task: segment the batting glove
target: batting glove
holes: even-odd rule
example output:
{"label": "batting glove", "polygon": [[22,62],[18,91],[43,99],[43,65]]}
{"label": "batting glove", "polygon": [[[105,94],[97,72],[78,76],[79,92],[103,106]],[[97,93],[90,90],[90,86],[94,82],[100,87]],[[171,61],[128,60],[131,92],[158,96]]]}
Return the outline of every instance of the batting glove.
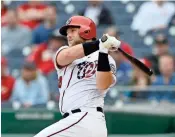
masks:
{"label": "batting glove", "polygon": [[103,37],[99,40],[100,42],[99,47],[99,51],[107,54],[110,48],[113,49],[111,48],[115,48],[117,50],[120,46],[121,42],[114,37],[112,36],[108,36],[110,35],[107,34],[103,35]]}

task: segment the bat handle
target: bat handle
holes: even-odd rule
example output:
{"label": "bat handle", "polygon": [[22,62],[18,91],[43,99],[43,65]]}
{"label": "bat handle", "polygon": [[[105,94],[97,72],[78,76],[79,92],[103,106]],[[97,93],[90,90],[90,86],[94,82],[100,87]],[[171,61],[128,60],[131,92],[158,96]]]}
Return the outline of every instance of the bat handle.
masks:
{"label": "bat handle", "polygon": [[148,73],[150,77],[153,73],[153,72],[150,68]]}
{"label": "bat handle", "polygon": [[103,35],[101,39],[102,42],[104,42],[109,38],[105,35]]}
{"label": "bat handle", "polygon": [[118,48],[118,51],[122,52],[121,48]]}
{"label": "bat handle", "polygon": [[[104,42],[109,38],[105,35],[103,35],[101,39],[102,42]],[[115,47],[111,47],[110,49],[109,47],[109,51],[113,51],[111,52],[116,51],[119,49]]]}

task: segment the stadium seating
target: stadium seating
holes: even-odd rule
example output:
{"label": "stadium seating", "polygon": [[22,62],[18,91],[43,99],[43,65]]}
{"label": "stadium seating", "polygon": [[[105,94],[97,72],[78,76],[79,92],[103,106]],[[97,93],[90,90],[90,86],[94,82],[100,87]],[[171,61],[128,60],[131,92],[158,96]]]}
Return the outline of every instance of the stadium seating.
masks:
{"label": "stadium seating", "polygon": [[[133,46],[136,56],[141,57],[145,56],[150,54],[150,47],[147,47],[144,43],[144,37],[140,37],[137,33],[138,32],[133,32],[130,28],[131,23],[134,15],[140,6],[143,2],[144,1],[130,1],[124,4],[123,5],[122,1],[105,1],[104,4],[107,8],[108,7],[111,12],[113,17],[114,17],[116,24],[122,32],[124,32],[125,33],[121,36],[123,40],[124,40]],[[79,13],[77,12],[81,10],[87,5],[87,1],[68,1],[67,3],[65,2],[59,1],[55,1],[49,2],[51,1],[45,1],[45,3],[55,4],[57,6],[58,10],[58,14],[61,24],[65,23],[65,22],[70,16]],[[135,7],[135,11],[132,13],[127,13],[126,8],[127,4],[129,4],[132,3]],[[169,36],[169,32],[168,31],[164,32],[167,33],[170,39],[170,44],[172,48],[173,53],[175,50],[173,46],[173,43],[175,43],[175,39],[173,36]],[[67,14],[65,8],[68,5],[73,5],[74,7],[74,9],[72,13]],[[22,1],[12,1],[11,5],[9,6],[14,7],[16,7],[21,4],[25,2],[26,1],[20,2]],[[97,33],[98,31],[98,37],[100,37],[103,33],[105,27],[103,28],[98,28]],[[140,53],[140,51],[143,51],[144,49],[144,54]],[[139,50],[139,54],[138,52]]]}
{"label": "stadium seating", "polygon": [[[123,33],[121,36],[121,39],[132,45],[133,48],[135,53],[135,56],[140,58],[151,54],[152,50],[152,46],[148,46],[144,43],[144,39],[146,36],[139,36],[137,32],[132,31],[130,27],[133,17],[137,11],[139,7],[143,2],[144,1],[130,1],[126,2],[120,1],[105,1],[104,4],[111,12],[116,24],[118,27]],[[87,5],[87,1],[66,1],[68,2],[62,1],[45,1],[45,3],[54,4],[57,6],[58,10],[58,19],[59,17],[60,24],[64,24],[69,17],[76,14],[80,11]],[[15,49],[10,52],[7,56],[8,60],[12,63],[9,64],[10,70],[10,72],[13,72],[14,68],[16,70],[20,69],[21,66],[24,59],[24,57],[21,51],[17,49]],[[168,30],[166,30],[162,32],[165,34],[169,37],[171,52],[175,54],[175,48],[174,46],[175,42],[175,37],[170,35]],[[25,3],[27,1],[12,1],[9,6],[10,7],[16,8],[17,7],[21,4]],[[135,8],[134,12],[130,13],[126,12],[126,7],[128,4],[132,4],[136,7]],[[104,31],[107,26],[103,26],[98,28],[97,29],[98,38],[100,38]],[[70,6],[70,5],[74,7],[74,9],[71,13],[67,13],[66,10],[66,6]],[[156,33],[148,33],[147,36],[153,36],[159,32],[154,32]]]}

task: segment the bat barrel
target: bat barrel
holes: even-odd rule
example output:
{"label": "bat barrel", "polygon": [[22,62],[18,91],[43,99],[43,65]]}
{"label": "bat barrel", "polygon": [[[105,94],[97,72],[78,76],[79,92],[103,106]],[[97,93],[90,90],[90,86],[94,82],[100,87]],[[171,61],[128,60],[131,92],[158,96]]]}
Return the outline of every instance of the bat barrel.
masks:
{"label": "bat barrel", "polygon": [[118,51],[122,53],[129,61],[140,69],[150,76],[153,74],[153,71],[140,61],[136,58],[128,54],[120,48],[118,48]]}

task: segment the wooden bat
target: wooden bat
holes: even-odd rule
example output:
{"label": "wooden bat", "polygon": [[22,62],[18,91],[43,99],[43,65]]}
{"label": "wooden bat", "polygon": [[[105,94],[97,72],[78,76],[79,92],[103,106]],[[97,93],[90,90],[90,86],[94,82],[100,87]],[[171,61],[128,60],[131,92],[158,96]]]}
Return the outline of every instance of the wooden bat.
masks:
{"label": "wooden bat", "polygon": [[[136,58],[127,53],[120,48],[118,48],[118,51],[124,55],[129,61],[137,67],[148,75],[151,76],[153,73],[153,71],[140,61]],[[105,42],[107,40],[107,36],[105,34],[101,39],[102,42]]]}

